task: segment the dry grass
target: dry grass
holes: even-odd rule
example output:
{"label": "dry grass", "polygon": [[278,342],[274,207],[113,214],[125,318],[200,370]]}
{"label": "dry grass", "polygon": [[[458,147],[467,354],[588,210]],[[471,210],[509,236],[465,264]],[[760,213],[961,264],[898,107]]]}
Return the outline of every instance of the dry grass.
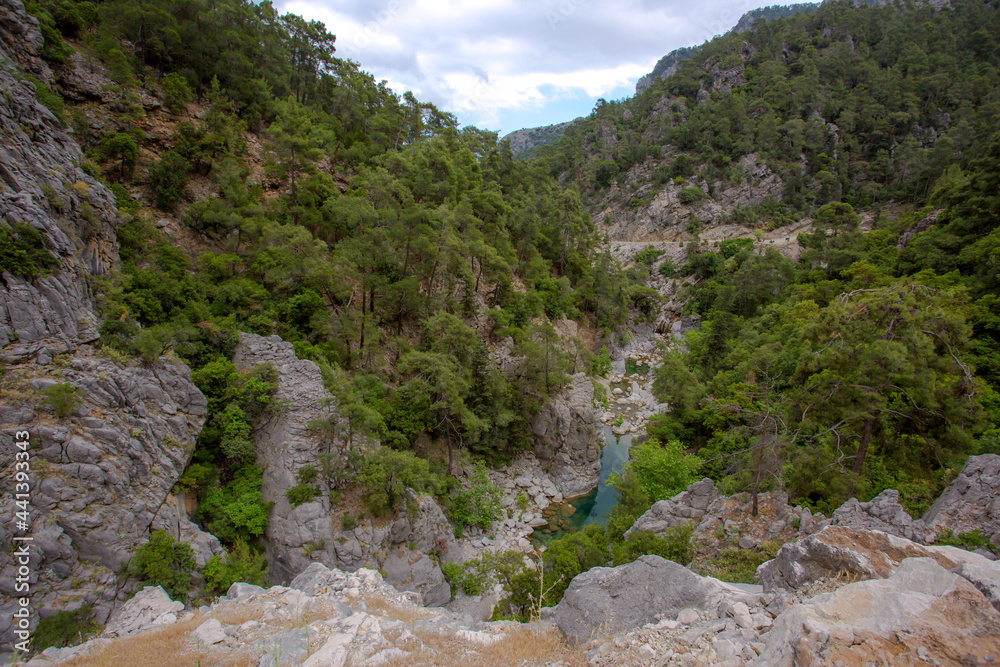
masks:
{"label": "dry grass", "polygon": [[190,633],[206,619],[201,615],[196,613],[193,618],[176,623],[159,630],[124,639],[118,639],[105,648],[97,650],[91,654],[60,663],[66,667],[99,667],[125,665],[132,667],[191,667],[200,663],[204,665],[223,664],[227,667],[249,667],[257,662],[251,655],[234,651],[226,656],[223,663],[192,646],[188,639]]}
{"label": "dry grass", "polygon": [[431,632],[417,632],[417,636],[424,642],[424,647],[404,657],[389,661],[385,664],[390,667],[417,666],[452,667],[507,667],[514,665],[527,667],[549,665],[560,661],[572,667],[583,667],[587,664],[582,651],[568,648],[556,629],[544,629],[540,632],[524,627],[509,632],[503,640],[491,646],[485,646],[455,637]]}
{"label": "dry grass", "polygon": [[418,607],[406,607],[398,606],[384,599],[372,596],[366,596],[363,601],[367,606],[369,613],[401,621],[409,624],[434,617],[434,613]]}

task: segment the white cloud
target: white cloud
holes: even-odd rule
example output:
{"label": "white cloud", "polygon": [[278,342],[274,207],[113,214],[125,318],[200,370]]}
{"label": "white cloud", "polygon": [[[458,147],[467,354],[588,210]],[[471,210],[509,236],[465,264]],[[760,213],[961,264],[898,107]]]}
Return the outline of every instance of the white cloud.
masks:
{"label": "white cloud", "polygon": [[767,3],[753,0],[710,0],[698,3],[681,0],[622,0],[613,3],[596,0],[388,0],[373,3],[362,0],[293,0],[279,4],[280,9],[324,22],[337,37],[338,55],[356,60],[378,79],[387,79],[399,93],[408,90],[458,115],[461,121],[495,126],[505,112],[543,107],[561,100],[586,95],[595,99],[631,83],[651,69],[657,59],[674,48],[699,43],[730,28],[745,11]]}

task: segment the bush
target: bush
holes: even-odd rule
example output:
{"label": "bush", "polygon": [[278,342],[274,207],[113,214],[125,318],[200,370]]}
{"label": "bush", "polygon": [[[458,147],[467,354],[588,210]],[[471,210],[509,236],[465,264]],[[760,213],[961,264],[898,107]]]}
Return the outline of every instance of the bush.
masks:
{"label": "bush", "polygon": [[448,501],[448,517],[456,526],[456,532],[460,532],[466,525],[474,525],[485,531],[490,530],[494,522],[500,518],[502,509],[502,490],[490,480],[485,465],[477,461],[472,477],[472,482],[468,490],[461,489]]}
{"label": "bush", "polygon": [[249,542],[265,533],[268,515],[272,503],[264,501],[260,490],[262,482],[262,469],[252,466],[245,466],[236,471],[234,479],[224,487],[210,489],[205,495],[204,501],[199,504],[197,515],[207,530],[227,544],[234,544],[240,539]]}
{"label": "bush", "polygon": [[722,550],[721,554],[709,565],[706,574],[726,582],[737,583],[758,583],[756,575],[757,568],[763,563],[774,558],[781,545],[778,541],[768,541],[752,549],[742,549],[738,547],[728,547]]}
{"label": "bush", "polygon": [[46,275],[59,266],[58,260],[46,249],[45,240],[42,234],[27,224],[15,222],[6,227],[0,227],[0,272],[10,272],[27,280]]}
{"label": "bush", "polygon": [[33,633],[31,646],[33,653],[38,653],[50,647],[66,647],[80,644],[99,632],[101,626],[92,618],[93,612],[92,605],[86,604],[73,611],[61,611],[50,616],[41,618]]}
{"label": "bush", "polygon": [[648,531],[637,532],[632,535],[624,542],[617,545],[615,549],[614,562],[616,566],[631,562],[644,555],[656,555],[683,565],[689,564],[693,556],[690,540],[693,530],[693,525],[681,525],[668,529],[662,537]]}
{"label": "bush", "polygon": [[351,530],[357,526],[358,522],[352,515],[348,514],[343,514],[341,517],[341,523],[344,530]]}
{"label": "bush", "polygon": [[707,197],[707,196],[699,187],[690,186],[682,189],[679,194],[679,201],[685,205],[689,205]]}
{"label": "bush", "polygon": [[104,139],[101,145],[101,152],[106,159],[117,161],[121,179],[131,175],[139,156],[138,148],[133,137],[127,133],[119,132]]}
{"label": "bush", "polygon": [[250,549],[245,541],[241,539],[237,539],[224,561],[218,554],[208,561],[203,571],[205,581],[206,593],[213,594],[224,594],[234,582],[243,582],[259,586],[264,584],[267,573],[266,558],[264,554]]}
{"label": "bush", "polygon": [[186,601],[191,585],[191,575],[196,566],[193,549],[187,544],[176,541],[166,530],[159,530],[152,533],[148,542],[138,549],[131,563],[132,574],[145,585],[160,586],[175,600]]}
{"label": "bush", "polygon": [[68,383],[61,383],[50,386],[43,390],[47,402],[55,417],[62,419],[69,417],[75,409],[81,405],[83,401],[83,391]]}
{"label": "bush", "polygon": [[418,493],[436,485],[437,480],[430,472],[428,462],[409,452],[399,451],[387,448],[366,453],[357,480],[364,492],[365,500],[370,512],[376,516],[385,516],[398,508],[407,498],[407,489],[411,488]]}
{"label": "bush", "polygon": [[162,79],[161,86],[165,105],[168,110],[176,114],[182,114],[186,109],[186,105],[193,100],[193,95],[189,85],[187,79],[176,73],[171,73]]}
{"label": "bush", "polygon": [[303,483],[289,489],[286,493],[286,497],[293,508],[295,508],[310,501],[321,493],[319,489],[309,484]]}
{"label": "bush", "polygon": [[149,167],[150,184],[154,190],[156,203],[161,208],[167,210],[173,210],[178,202],[182,200],[185,194],[185,189],[189,179],[189,162],[178,154],[172,151],[166,151],[156,163]]}

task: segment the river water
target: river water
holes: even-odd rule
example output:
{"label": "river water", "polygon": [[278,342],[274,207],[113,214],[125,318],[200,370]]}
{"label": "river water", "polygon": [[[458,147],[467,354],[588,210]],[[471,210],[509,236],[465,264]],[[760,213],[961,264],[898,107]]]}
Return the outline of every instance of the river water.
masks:
{"label": "river water", "polygon": [[613,472],[621,472],[628,462],[633,435],[629,434],[618,437],[614,434],[610,425],[603,425],[602,435],[606,443],[602,452],[600,477],[597,488],[583,496],[566,500],[576,510],[568,518],[568,527],[547,533],[539,530],[532,535],[532,539],[545,543],[580,529],[592,523],[604,525],[611,510],[618,501],[619,493],[607,483]]}

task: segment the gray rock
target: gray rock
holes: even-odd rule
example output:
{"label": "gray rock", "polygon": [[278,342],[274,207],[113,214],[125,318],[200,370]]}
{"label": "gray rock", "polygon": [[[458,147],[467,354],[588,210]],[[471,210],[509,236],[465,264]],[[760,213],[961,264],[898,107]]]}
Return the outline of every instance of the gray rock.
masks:
{"label": "gray rock", "polygon": [[382,565],[386,582],[391,584],[401,591],[413,591],[421,593],[423,605],[430,607],[447,605],[451,600],[451,590],[439,566],[428,555],[421,552],[400,549],[385,559]]}
{"label": "gray rock", "polygon": [[155,626],[161,624],[164,616],[173,615],[176,622],[176,614],[184,609],[184,604],[173,600],[166,593],[162,587],[157,586],[144,588],[114,613],[108,621],[103,633],[105,637],[121,637],[137,633]]}
{"label": "gray rock", "polygon": [[958,535],[976,530],[989,541],[995,553],[1000,553],[1000,455],[986,454],[970,458],[957,478],[942,494],[923,518],[930,542],[945,531]]}
{"label": "gray rock", "polygon": [[715,579],[703,577],[676,563],[648,554],[631,563],[614,568],[594,568],[575,577],[558,605],[543,610],[543,617],[555,623],[571,643],[580,644],[595,638],[622,632],[651,622],[656,616],[674,618],[682,610],[689,608],[714,613],[721,601],[744,599],[742,591]]}
{"label": "gray rock", "polygon": [[783,545],[774,559],[764,563],[758,568],[757,575],[762,580],[765,592],[792,591],[818,579],[846,574],[864,579],[889,577],[904,559],[927,557],[935,559],[941,566],[951,569],[964,562],[989,563],[985,558],[956,548],[925,546],[885,533],[874,531],[860,531],[838,526],[828,526],[821,531],[793,543]]}
{"label": "gray rock", "polygon": [[234,582],[227,591],[226,598],[230,600],[242,600],[246,601],[265,592],[262,587],[242,582]]}
{"label": "gray rock", "polygon": [[885,658],[887,647],[902,662],[915,662],[904,657],[923,655],[926,662],[933,664],[987,664],[987,655],[1000,655],[1000,614],[969,582],[947,570],[930,558],[908,558],[889,578],[849,584],[832,593],[817,596],[781,612],[767,636],[765,648],[754,664],[763,667],[789,667],[793,665],[832,664],[838,661],[852,665],[893,664]]}
{"label": "gray rock", "polygon": [[207,646],[209,646],[223,642],[227,639],[227,635],[223,629],[220,621],[216,619],[210,619],[199,626],[194,630],[192,634],[198,641]]}
{"label": "gray rock", "polygon": [[555,480],[555,484],[566,496],[574,496],[591,490],[590,478],[596,478],[600,468],[601,446],[599,431],[599,416],[595,411],[593,402],[594,392],[592,381],[583,373],[572,375],[570,384],[546,404],[533,419],[531,426],[535,439],[535,454]]}
{"label": "gray rock", "polygon": [[262,641],[263,654],[258,663],[258,667],[282,667],[292,665],[301,665],[320,642],[318,631],[309,626],[283,632]]}
{"label": "gray rock", "polygon": [[843,526],[857,530],[875,530],[895,535],[912,541],[923,542],[925,535],[924,521],[913,519],[900,504],[898,491],[889,489],[884,491],[869,502],[860,502],[853,498],[834,511],[829,521],[829,525]]}
{"label": "gray rock", "polygon": [[996,562],[986,563],[963,563],[952,571],[970,582],[987,598],[996,609],[1000,612],[1000,563]]}

